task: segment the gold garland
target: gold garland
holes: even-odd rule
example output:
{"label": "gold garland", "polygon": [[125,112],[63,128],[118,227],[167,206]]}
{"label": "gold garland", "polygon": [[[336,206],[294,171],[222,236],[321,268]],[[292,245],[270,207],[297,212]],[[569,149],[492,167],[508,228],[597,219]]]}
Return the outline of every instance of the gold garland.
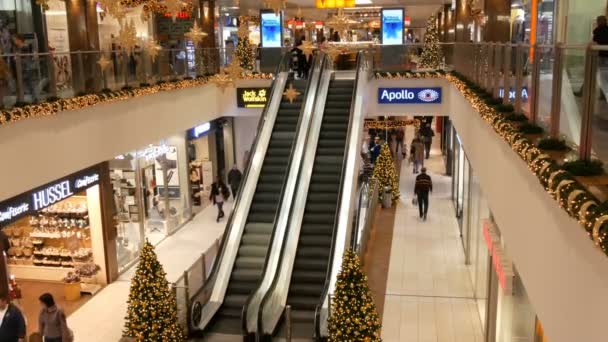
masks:
{"label": "gold garland", "polygon": [[608,215],[602,215],[596,219],[595,224],[594,222],[592,233],[593,241],[599,246],[601,241],[600,240],[600,230],[604,223],[608,221]]}
{"label": "gold garland", "polygon": [[568,210],[572,211],[573,210],[573,206],[576,202],[575,201],[576,197],[577,197],[584,194],[584,191],[583,191],[579,189],[572,191],[568,196],[567,200],[568,202]]}
{"label": "gold garland", "polygon": [[371,129],[391,129],[404,127],[413,125],[418,128],[420,125],[420,121],[415,119],[410,119],[406,120],[366,120],[364,123],[364,128]]}
{"label": "gold garland", "polygon": [[587,218],[588,212],[591,206],[598,204],[594,201],[590,200],[583,204],[579,210],[579,220],[580,224],[584,227],[588,224]]}

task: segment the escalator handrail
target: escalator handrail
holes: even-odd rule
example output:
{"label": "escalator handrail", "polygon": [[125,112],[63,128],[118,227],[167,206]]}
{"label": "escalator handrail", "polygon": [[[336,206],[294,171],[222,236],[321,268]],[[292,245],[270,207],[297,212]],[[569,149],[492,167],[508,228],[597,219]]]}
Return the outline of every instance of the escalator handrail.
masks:
{"label": "escalator handrail", "polygon": [[[244,195],[242,191],[250,174],[254,158],[253,157],[258,148],[258,145],[264,124],[269,114],[269,109],[276,92],[284,89],[277,90],[278,85],[277,81],[281,73],[289,69],[286,67],[291,56],[289,52],[283,51],[281,59],[276,69],[269,96],[269,101],[262,113],[259,120],[254,141],[244,174],[242,179],[245,180],[239,186],[233,209],[230,214],[227,221],[225,231],[222,237],[218,252],[213,264],[208,278],[203,277],[206,281],[202,288],[195,292],[190,298],[193,299],[213,289],[217,278],[218,271],[227,250],[228,238],[230,236],[233,226],[234,215],[241,206],[241,199]],[[194,325],[191,319],[188,323],[192,330],[199,330],[199,327]],[[196,301],[191,300],[192,306],[189,310],[193,310]],[[204,302],[200,304],[206,305],[209,301]]]}
{"label": "escalator handrail", "polygon": [[342,181],[340,182],[335,216],[334,221],[334,230],[332,233],[332,242],[328,261],[329,265],[327,270],[323,293],[315,310],[315,322],[314,324],[315,336],[317,340],[321,338],[321,319],[322,321],[321,312],[326,298],[330,290],[330,286],[332,281],[332,273],[333,261],[335,257],[336,242],[339,225],[339,217],[342,201],[344,186],[344,177],[347,166],[347,161],[349,157],[348,150],[349,146],[348,142],[352,132],[355,110],[356,96],[358,89],[360,73],[364,57],[363,52],[359,51],[357,55],[356,71],[355,84],[352,95],[349,122],[347,133],[347,142],[345,145],[345,153],[343,157],[342,168],[341,173]]}
{"label": "escalator handrail", "polygon": [[[288,239],[288,237],[286,237],[283,242],[280,251],[279,267],[278,271],[275,275],[271,285],[265,294],[260,304],[260,309],[258,312],[258,334],[262,335],[266,333],[264,330],[264,323],[263,316],[266,305],[271,298],[273,293],[276,291],[279,284],[280,275],[283,271],[281,265],[283,264],[285,255],[285,250]],[[303,203],[295,203],[291,208],[289,215],[289,220],[287,224],[288,230],[289,228],[288,234],[293,234],[292,230],[293,220],[293,211],[298,209],[297,205],[301,204],[305,207],[305,199]],[[315,98],[315,107],[319,106],[320,97],[323,90],[320,86],[323,77],[320,77],[319,84]],[[329,63],[326,55],[323,55],[322,60],[321,75],[326,72],[332,72],[325,70],[325,65]],[[301,175],[305,166],[302,164],[297,176],[298,181],[297,188],[299,192],[301,186],[300,181]],[[310,133],[308,133],[306,142],[307,148],[316,148],[316,146],[309,146],[310,142]],[[323,116],[321,112],[320,118],[315,116],[312,120],[322,120]],[[314,115],[318,115],[317,109],[314,109]],[[289,283],[281,285],[286,285],[287,291],[289,287]],[[297,195],[294,192],[294,201]],[[302,160],[305,161],[305,155]],[[304,210],[304,208],[300,208],[300,210]],[[293,261],[295,263],[295,256]],[[312,172],[312,166],[310,171]]]}
{"label": "escalator handrail", "polygon": [[[272,243],[275,239],[277,231],[277,226],[281,213],[281,209],[285,200],[291,201],[293,197],[293,193],[291,194],[285,194],[285,188],[290,177],[290,171],[294,160],[293,156],[298,144],[297,145],[297,140],[301,133],[306,137],[306,132],[301,132],[306,106],[306,105],[311,99],[309,95],[312,87],[316,87],[313,81],[315,69],[322,66],[316,64],[320,62],[316,54],[314,55],[312,63],[313,67],[308,79],[305,93],[303,94],[304,98],[301,108],[293,143],[291,148],[289,161],[286,170],[287,170],[281,186],[281,195],[273,221],[274,225],[270,240],[270,244],[265,259],[262,275],[263,275],[268,271]],[[262,276],[255,289],[248,297],[242,309],[241,316],[241,328],[244,335],[249,333],[247,325],[247,313],[250,305],[255,293],[260,289],[264,277]],[[312,95],[313,104],[315,98],[313,93]],[[291,195],[291,198],[287,199],[285,197],[289,196]]]}

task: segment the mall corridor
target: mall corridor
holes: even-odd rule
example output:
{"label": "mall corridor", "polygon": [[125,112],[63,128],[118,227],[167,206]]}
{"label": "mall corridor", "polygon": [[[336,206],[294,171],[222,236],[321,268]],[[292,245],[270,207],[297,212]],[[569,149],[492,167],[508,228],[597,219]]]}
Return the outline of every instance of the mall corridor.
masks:
{"label": "mall corridor", "polygon": [[451,178],[446,176],[443,158],[439,150],[435,148],[426,164],[434,185],[434,190],[430,197],[429,216],[425,223],[418,218],[418,209],[412,205],[412,196],[415,179],[411,169],[411,164],[403,163],[400,181],[401,198],[397,206],[383,316],[382,337],[384,341],[421,342],[431,341],[444,342],[483,342],[481,324],[471,283],[465,264],[461,238],[451,199]]}

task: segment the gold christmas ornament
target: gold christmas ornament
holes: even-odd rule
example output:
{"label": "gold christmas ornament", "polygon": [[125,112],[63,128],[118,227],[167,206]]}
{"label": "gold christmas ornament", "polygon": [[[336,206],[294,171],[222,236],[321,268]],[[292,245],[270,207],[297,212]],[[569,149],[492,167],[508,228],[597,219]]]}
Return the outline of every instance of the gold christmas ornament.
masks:
{"label": "gold christmas ornament", "polygon": [[194,23],[192,28],[187,33],[183,34],[192,41],[195,45],[203,41],[203,40],[208,34],[202,31],[198,25],[198,24],[197,20],[194,20]]}
{"label": "gold christmas ornament", "polygon": [[283,94],[283,95],[291,104],[298,96],[302,95],[301,94],[297,89],[293,87],[293,83],[291,83],[287,89]]}
{"label": "gold christmas ornament", "polygon": [[309,41],[305,40],[297,47],[297,48],[301,50],[304,55],[308,58],[312,55],[315,49],[315,47],[313,43]]}
{"label": "gold christmas ornament", "polygon": [[[165,0],[164,2],[164,6],[166,6],[166,11],[171,14],[174,23],[176,20],[176,18],[180,11],[181,12],[184,6],[183,2],[180,0]],[[196,21],[195,19],[195,23],[196,25]]]}
{"label": "gold christmas ornament", "polygon": [[332,28],[342,34],[347,30],[349,29],[351,21],[349,17],[345,15],[343,9],[339,8],[341,9],[338,9],[338,13],[332,17],[332,18],[327,24],[328,27]]}
{"label": "gold christmas ornament", "polygon": [[98,61],[97,60],[97,64],[101,67],[100,68],[103,73],[110,64],[111,64],[111,60],[106,57],[106,56],[102,54],[102,55]]}
{"label": "gold christmas ornament", "polygon": [[234,86],[234,81],[225,72],[216,75],[212,77],[211,77],[210,81],[214,84],[224,93],[225,89],[231,86]]}

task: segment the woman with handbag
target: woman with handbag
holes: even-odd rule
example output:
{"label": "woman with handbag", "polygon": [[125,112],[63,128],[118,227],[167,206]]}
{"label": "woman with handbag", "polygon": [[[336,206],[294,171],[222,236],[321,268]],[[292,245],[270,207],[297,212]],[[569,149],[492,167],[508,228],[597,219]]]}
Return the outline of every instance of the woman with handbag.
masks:
{"label": "woman with handbag", "polygon": [[41,301],[42,308],[39,315],[39,329],[44,342],[73,342],[73,334],[67,325],[66,316],[63,310],[56,305],[53,296],[49,293],[44,293],[39,298],[40,303]]}
{"label": "woman with handbag", "polygon": [[214,205],[217,205],[218,209],[218,214],[216,222],[219,222],[225,215],[223,209],[223,205],[225,201],[229,198],[230,194],[228,188],[219,175],[217,181],[213,183],[211,187],[210,200],[212,200]]}

